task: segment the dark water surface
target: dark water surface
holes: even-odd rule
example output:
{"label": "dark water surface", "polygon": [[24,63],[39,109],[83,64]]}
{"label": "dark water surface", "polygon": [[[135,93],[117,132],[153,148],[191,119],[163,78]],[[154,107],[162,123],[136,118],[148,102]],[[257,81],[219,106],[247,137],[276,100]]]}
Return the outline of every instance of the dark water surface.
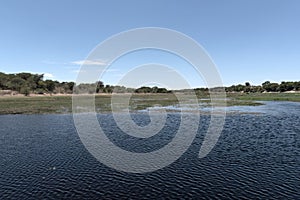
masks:
{"label": "dark water surface", "polygon": [[[83,146],[76,131],[71,115],[0,115],[0,199],[119,199],[123,198],[138,199],[180,198],[185,199],[211,199],[300,199],[300,103],[278,102],[270,102],[263,106],[232,108],[243,111],[259,112],[262,114],[236,114],[227,116],[225,127],[217,144],[211,153],[203,159],[198,159],[198,153],[209,122],[210,116],[201,116],[200,127],[196,138],[191,146],[183,156],[171,165],[155,172],[144,174],[130,174],[113,170],[98,162]],[[170,141],[180,122],[180,114],[170,113],[165,127],[160,134],[147,140],[134,138],[122,133],[116,126],[111,115],[107,114],[98,115],[100,123],[108,125],[105,130],[111,141],[125,149],[137,152],[149,152],[162,147]],[[131,116],[139,124],[146,124],[150,121],[147,115],[140,113]]]}

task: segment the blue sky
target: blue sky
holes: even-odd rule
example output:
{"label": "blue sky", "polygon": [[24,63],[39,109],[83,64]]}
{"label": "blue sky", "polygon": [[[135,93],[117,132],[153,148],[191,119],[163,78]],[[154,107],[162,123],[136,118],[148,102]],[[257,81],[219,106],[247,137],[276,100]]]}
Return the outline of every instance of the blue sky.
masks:
{"label": "blue sky", "polygon": [[[0,11],[0,71],[11,73],[24,71],[40,73],[45,73],[46,77],[61,81],[75,81],[81,62],[98,44],[114,34],[130,29],[144,27],[162,27],[176,30],[190,36],[203,46],[212,58],[217,66],[225,85],[241,83],[248,81],[253,84],[259,84],[266,80],[278,82],[289,80],[300,80],[300,1],[294,0],[283,1],[279,0],[209,0],[205,1],[197,0],[182,1],[162,0],[123,0],[96,1],[88,0],[84,1],[58,0],[37,1],[29,0],[6,0],[1,2]],[[191,70],[187,70],[188,64],[178,58],[156,51],[137,52],[120,59],[103,78],[104,82],[108,84],[115,84],[122,75],[128,70],[136,65],[151,62],[159,62],[171,65],[186,77],[193,87],[203,86],[203,82]]]}

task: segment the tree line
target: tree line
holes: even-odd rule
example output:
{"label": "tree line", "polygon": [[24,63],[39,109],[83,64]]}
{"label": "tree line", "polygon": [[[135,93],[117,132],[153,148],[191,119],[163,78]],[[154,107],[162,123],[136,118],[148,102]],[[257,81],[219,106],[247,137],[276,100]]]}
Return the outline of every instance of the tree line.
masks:
{"label": "tree line", "polygon": [[50,80],[44,80],[44,75],[42,74],[37,74],[25,73],[7,74],[0,72],[0,90],[5,91],[14,91],[18,93],[25,94],[23,95],[27,96],[32,93],[36,94],[55,93],[70,93],[70,95],[73,91],[73,88],[75,84],[74,82],[62,82]]}
{"label": "tree line", "polygon": [[12,74],[7,74],[0,72],[0,94],[10,94],[14,92],[26,95],[27,96],[31,94],[67,94],[78,93],[81,91],[92,94],[95,93],[114,93],[112,92],[121,93],[166,93],[171,92],[164,88],[154,87],[141,87],[137,89],[120,86],[104,85],[103,81],[98,81],[92,84],[90,83],[83,83],[76,86],[74,82],[62,82],[46,79],[48,80],[44,80],[44,74],[34,74],[25,72]]}
{"label": "tree line", "polygon": [[260,85],[254,86],[247,82],[243,85],[242,84],[234,85],[225,88],[226,90],[226,92],[236,92],[253,93],[272,92],[281,92],[296,91],[300,91],[300,81],[293,81],[295,82],[289,81],[283,81],[279,84],[280,83],[273,83],[269,81],[266,81]]}
{"label": "tree line", "polygon": [[[105,85],[102,81],[98,81],[92,84],[90,83],[86,83],[80,84],[76,86],[74,82],[62,82],[51,80],[44,80],[44,74],[35,74],[23,72],[23,73],[10,74],[0,73],[0,89],[4,95],[5,91],[14,91],[18,93],[23,94],[27,96],[31,94],[55,94],[59,93],[64,94],[80,93],[81,90],[87,93],[114,93],[112,92],[121,93],[168,93],[173,92],[165,88],[153,87],[148,87],[144,86],[136,89],[134,88],[128,88],[123,86],[119,86]],[[233,85],[229,87],[225,87],[226,92],[260,93],[265,92],[279,92],[296,91],[300,91],[300,81],[296,82],[288,81],[286,82],[284,81],[279,84],[267,81],[259,85],[251,85],[248,81],[244,84]],[[208,93],[208,88],[195,88],[194,91],[198,94],[204,93]],[[189,89],[184,90],[175,90],[178,92],[182,92],[189,91]]]}
{"label": "tree line", "polygon": [[129,88],[122,86],[116,86],[108,85],[104,85],[102,81],[99,81],[94,84],[90,84],[84,83],[86,84],[80,84],[74,88],[74,93],[91,93],[89,94],[96,93],[141,93],[169,93],[173,91],[168,90],[165,88],[160,88],[156,86],[152,87],[143,86],[139,88],[135,89],[136,88]]}

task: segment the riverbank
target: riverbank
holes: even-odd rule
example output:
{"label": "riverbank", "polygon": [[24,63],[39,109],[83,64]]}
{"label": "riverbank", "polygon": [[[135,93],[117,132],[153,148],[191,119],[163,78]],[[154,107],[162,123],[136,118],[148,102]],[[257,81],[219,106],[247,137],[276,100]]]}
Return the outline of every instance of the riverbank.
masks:
{"label": "riverbank", "polygon": [[[21,96],[4,96],[0,97],[0,114],[47,114],[54,113],[58,114],[65,113],[72,113],[72,95],[63,95],[43,96],[31,96],[27,97]],[[262,93],[258,94],[256,93],[250,94],[230,93],[226,95],[228,98],[226,101],[227,106],[255,106],[263,104],[255,101],[291,101],[300,102],[300,93]],[[169,93],[167,94],[135,94],[131,97],[130,104],[130,109],[134,111],[137,110],[141,110],[158,105],[161,106],[170,106],[178,104],[178,100],[174,94]],[[95,104],[97,112],[111,112],[111,95],[107,94],[95,95]],[[209,107],[210,103],[209,96],[199,96],[198,98],[199,102]],[[223,101],[220,99],[220,105],[223,105]],[[216,105],[218,107],[218,101]]]}

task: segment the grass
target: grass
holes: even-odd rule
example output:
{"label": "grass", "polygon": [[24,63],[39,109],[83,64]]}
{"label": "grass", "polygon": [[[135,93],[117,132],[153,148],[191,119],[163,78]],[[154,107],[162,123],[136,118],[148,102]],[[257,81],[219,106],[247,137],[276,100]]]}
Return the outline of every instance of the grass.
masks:
{"label": "grass", "polygon": [[70,110],[71,108],[72,102],[72,98],[69,96],[58,96],[46,97],[42,96],[44,97],[1,97],[0,100],[0,114],[34,114],[55,113],[63,113]]}
{"label": "grass", "polygon": [[236,93],[231,93],[226,95],[230,98],[231,98],[239,100],[256,101],[287,101],[300,102],[300,93],[252,93],[248,94]]}
{"label": "grass", "polygon": [[[21,97],[0,97],[0,114],[38,114],[61,113],[72,113],[72,96],[45,96]],[[263,104],[255,101],[291,101],[300,102],[300,93],[260,93],[246,94],[234,93],[227,95],[228,99],[226,102],[228,106],[255,106]],[[174,94],[135,94],[131,97],[129,106],[131,110],[139,110],[154,106],[165,106],[174,105],[178,104],[178,100]],[[97,95],[95,98],[95,104],[97,112],[111,112],[111,95]],[[209,96],[205,95],[201,96],[198,96],[199,102],[207,103],[209,107]],[[220,103],[217,102],[216,106],[222,105],[223,101],[219,100]]]}
{"label": "grass", "polygon": [[[23,97],[17,96],[19,97],[0,97],[0,114],[39,114],[60,113],[60,114],[72,112],[72,96],[43,96]],[[156,105],[164,106],[171,105],[178,103],[178,102],[175,96],[171,94],[160,94],[156,95],[133,95],[130,101],[130,108],[133,110],[139,110],[147,108]],[[98,112],[111,112],[111,95],[96,95],[95,98],[95,107]]]}

